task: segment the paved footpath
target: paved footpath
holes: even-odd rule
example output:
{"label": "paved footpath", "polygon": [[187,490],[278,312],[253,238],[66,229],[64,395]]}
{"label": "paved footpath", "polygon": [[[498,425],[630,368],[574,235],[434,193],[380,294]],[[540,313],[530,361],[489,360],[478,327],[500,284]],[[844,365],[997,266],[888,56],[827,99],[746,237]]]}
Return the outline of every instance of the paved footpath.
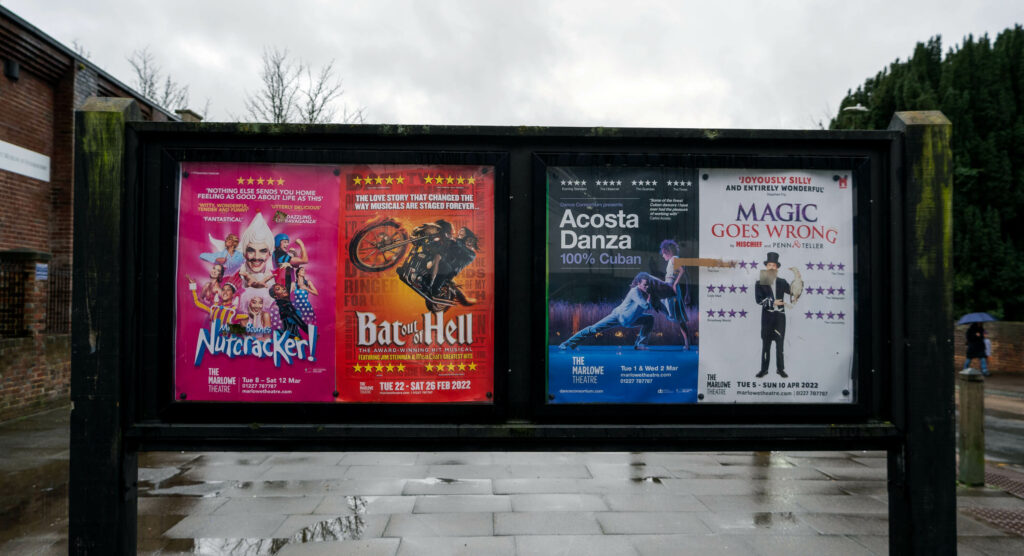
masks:
{"label": "paved footpath", "polygon": [[[636,453],[231,453],[149,453],[140,457],[139,546],[140,554],[400,554],[808,554],[885,554],[888,546],[886,460],[882,452]],[[67,554],[66,482],[68,453],[68,409],[59,409],[0,426],[0,554]],[[990,487],[958,490],[958,547],[960,554],[1024,554],[1024,488],[1024,471],[990,465]]]}

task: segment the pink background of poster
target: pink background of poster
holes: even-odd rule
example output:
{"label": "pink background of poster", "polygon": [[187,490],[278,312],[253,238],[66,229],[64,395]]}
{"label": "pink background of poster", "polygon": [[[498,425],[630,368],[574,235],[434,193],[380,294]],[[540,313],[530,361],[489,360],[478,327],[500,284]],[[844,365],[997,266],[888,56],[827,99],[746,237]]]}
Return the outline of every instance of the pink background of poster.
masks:
{"label": "pink background of poster", "polygon": [[[176,286],[175,400],[196,401],[297,402],[333,402],[335,382],[335,288],[340,180],[333,165],[203,163],[183,163],[180,185]],[[272,236],[287,234],[298,259],[302,258],[296,240],[303,240],[309,262],[300,265],[318,293],[289,294],[294,314],[268,296],[272,288],[246,287],[239,271],[247,268],[243,258],[227,256],[211,239],[223,242],[228,234],[236,234],[244,243],[246,231],[260,213]],[[215,337],[211,329],[216,326],[210,311],[196,307],[187,277],[195,280],[200,298],[205,284],[211,280],[212,261],[219,257],[228,259],[224,280],[241,284],[236,306],[206,294],[207,307],[228,307],[212,311],[218,316],[243,327],[249,319],[239,320],[254,297],[263,297],[264,309],[273,315],[269,329],[261,326],[244,332]],[[308,346],[286,348],[281,315],[300,315],[309,327],[296,326],[296,337],[314,345],[312,355]],[[234,344],[216,344],[216,337],[234,339]],[[290,364],[281,356],[282,350],[294,355]],[[272,261],[275,244],[270,246],[270,268],[279,268]],[[278,354],[278,365],[271,355],[263,356],[265,351]],[[196,365],[197,350],[204,355]],[[244,253],[246,245],[238,245],[238,252]],[[273,281],[284,278],[279,270]],[[200,343],[200,336],[208,339],[210,343]]]}

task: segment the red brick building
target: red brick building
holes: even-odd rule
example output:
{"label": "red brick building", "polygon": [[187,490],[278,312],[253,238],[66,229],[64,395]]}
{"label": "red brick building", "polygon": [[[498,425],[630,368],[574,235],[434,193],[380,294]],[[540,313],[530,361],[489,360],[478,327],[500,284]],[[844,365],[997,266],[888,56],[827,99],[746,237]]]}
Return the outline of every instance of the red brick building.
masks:
{"label": "red brick building", "polygon": [[136,99],[144,119],[155,121],[178,120],[174,116],[0,5],[0,150],[0,421],[68,400],[70,379],[70,306],[73,214],[74,112],[88,97],[124,97]]}

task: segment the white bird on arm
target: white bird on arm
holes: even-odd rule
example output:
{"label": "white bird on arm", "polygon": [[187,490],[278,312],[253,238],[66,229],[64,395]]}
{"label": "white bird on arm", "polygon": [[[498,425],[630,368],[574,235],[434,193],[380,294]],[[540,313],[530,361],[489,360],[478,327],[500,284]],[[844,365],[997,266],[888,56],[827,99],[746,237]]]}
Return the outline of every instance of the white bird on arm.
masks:
{"label": "white bird on arm", "polygon": [[799,269],[795,267],[788,268],[793,272],[794,278],[790,285],[791,303],[786,303],[786,308],[792,308],[793,306],[798,300],[802,293],[804,285]]}

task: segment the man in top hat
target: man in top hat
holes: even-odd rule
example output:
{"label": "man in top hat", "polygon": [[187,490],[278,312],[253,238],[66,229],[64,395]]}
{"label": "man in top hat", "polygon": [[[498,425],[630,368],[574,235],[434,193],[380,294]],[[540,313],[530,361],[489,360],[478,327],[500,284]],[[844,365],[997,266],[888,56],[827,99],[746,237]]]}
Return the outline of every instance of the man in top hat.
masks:
{"label": "man in top hat", "polygon": [[755,378],[760,378],[767,375],[771,354],[771,345],[774,341],[776,348],[776,367],[778,375],[783,378],[789,377],[784,370],[784,344],[786,328],[785,305],[784,295],[788,294],[792,295],[789,282],[777,275],[780,267],[779,254],[775,252],[769,252],[764,263],[766,269],[761,271],[759,279],[754,288],[755,301],[762,306],[761,329],[762,348],[760,371]]}

